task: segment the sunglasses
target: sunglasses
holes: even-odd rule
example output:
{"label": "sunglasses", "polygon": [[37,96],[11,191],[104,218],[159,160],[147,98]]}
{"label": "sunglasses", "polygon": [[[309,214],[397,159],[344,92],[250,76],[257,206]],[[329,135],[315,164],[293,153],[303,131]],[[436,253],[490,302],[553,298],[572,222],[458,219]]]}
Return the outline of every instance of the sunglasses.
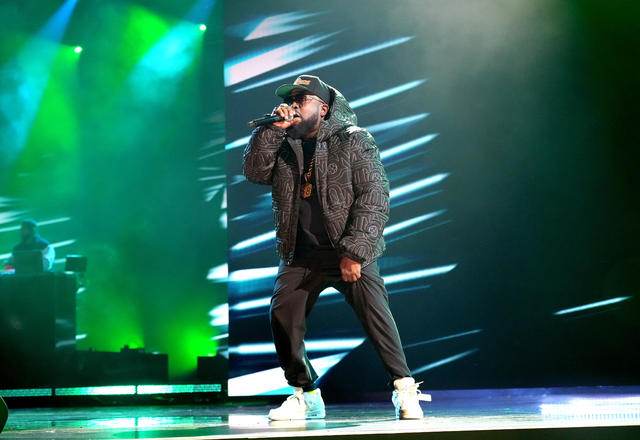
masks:
{"label": "sunglasses", "polygon": [[316,100],[320,102],[325,103],[321,99],[314,96],[314,95],[303,94],[299,94],[297,95],[291,95],[284,99],[283,102],[288,105],[292,105],[293,103],[297,103],[298,105],[303,106],[306,101],[309,100]]}

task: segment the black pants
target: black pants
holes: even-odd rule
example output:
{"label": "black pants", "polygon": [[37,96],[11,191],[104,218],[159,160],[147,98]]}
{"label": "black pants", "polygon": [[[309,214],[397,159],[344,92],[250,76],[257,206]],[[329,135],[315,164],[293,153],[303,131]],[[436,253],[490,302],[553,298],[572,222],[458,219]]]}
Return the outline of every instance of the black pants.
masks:
{"label": "black pants", "polygon": [[337,255],[333,252],[319,252],[304,259],[299,258],[291,265],[280,264],[271,301],[270,315],[273,337],[280,364],[283,369],[289,385],[303,388],[307,391],[313,389],[315,381],[318,377],[308,359],[303,341],[306,330],[306,319],[320,294],[326,287],[334,287],[344,295],[347,303],[354,309],[368,337],[381,359],[387,371],[393,379],[410,376],[397,328],[389,307],[388,296],[376,262],[372,263],[362,268],[360,279],[353,283],[343,282]]}

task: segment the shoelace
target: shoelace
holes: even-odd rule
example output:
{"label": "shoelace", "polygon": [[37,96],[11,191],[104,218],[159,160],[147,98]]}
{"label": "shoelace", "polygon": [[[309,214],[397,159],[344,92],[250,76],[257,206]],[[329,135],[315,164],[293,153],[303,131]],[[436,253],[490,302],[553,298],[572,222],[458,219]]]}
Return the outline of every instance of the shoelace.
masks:
{"label": "shoelace", "polygon": [[415,387],[414,387],[417,394],[418,400],[430,402],[431,400],[431,396],[429,395],[423,395],[419,389],[417,388],[424,382],[419,382],[415,384]]}
{"label": "shoelace", "polygon": [[417,388],[424,382],[418,382],[413,385],[402,390],[398,391],[398,395],[399,399],[411,398],[415,395],[417,395],[417,399],[423,401],[431,401],[431,395],[422,395],[421,391]]}
{"label": "shoelace", "polygon": [[[292,404],[295,405],[299,405],[304,404],[304,399],[303,392],[294,391],[294,394],[288,396],[285,402],[287,406]],[[291,401],[295,400],[298,402],[293,402]]]}

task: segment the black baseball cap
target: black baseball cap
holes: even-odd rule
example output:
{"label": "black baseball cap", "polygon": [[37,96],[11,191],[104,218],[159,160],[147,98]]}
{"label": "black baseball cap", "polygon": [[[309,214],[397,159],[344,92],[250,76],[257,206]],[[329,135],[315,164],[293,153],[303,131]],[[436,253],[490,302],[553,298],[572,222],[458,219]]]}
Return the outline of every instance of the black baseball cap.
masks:
{"label": "black baseball cap", "polygon": [[21,226],[26,227],[32,230],[35,230],[37,227],[37,223],[35,220],[31,219],[26,219],[22,222]]}
{"label": "black baseball cap", "polygon": [[276,95],[284,99],[288,97],[293,90],[297,89],[301,89],[317,96],[329,105],[331,95],[328,86],[316,76],[310,75],[301,75],[291,84],[286,84],[282,85],[276,89]]}

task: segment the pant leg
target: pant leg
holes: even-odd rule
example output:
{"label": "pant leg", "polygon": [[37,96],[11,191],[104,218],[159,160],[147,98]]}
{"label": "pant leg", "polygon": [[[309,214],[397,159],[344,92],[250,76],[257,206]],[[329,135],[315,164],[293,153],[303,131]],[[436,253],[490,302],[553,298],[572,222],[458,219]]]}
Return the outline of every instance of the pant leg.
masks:
{"label": "pant leg", "polygon": [[347,302],[355,311],[368,337],[382,361],[385,368],[393,379],[410,376],[410,371],[408,367],[397,327],[389,307],[388,295],[383,280],[380,276],[377,264],[374,262],[362,268],[360,279],[353,283],[339,282],[334,286],[343,293]]}
{"label": "pant leg", "polygon": [[311,391],[318,376],[308,359],[304,345],[304,338],[306,331],[306,319],[317,299],[322,289],[322,280],[317,277],[310,268],[302,266],[287,266],[281,263],[274,287],[274,292],[271,300],[270,317],[273,338],[280,364],[284,371],[286,380],[292,386],[301,387]]}

